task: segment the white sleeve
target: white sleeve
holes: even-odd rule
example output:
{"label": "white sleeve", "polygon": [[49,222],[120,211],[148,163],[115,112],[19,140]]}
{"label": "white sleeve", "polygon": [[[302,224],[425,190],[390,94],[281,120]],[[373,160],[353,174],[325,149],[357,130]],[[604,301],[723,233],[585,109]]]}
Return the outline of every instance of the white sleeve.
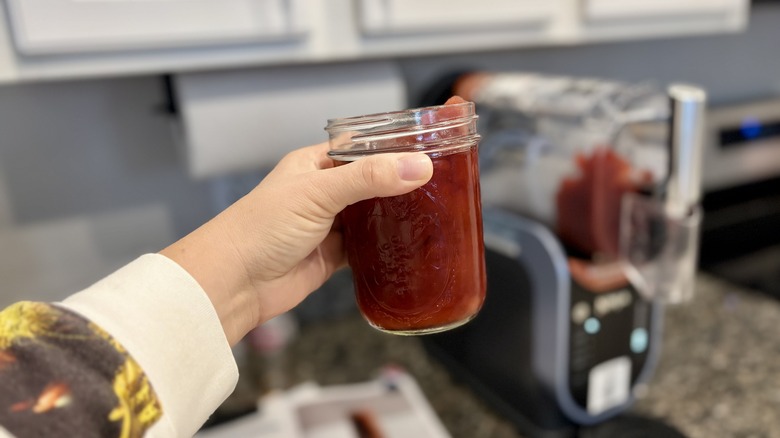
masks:
{"label": "white sleeve", "polygon": [[146,436],[191,437],[234,389],[238,379],[238,369],[216,313],[208,297],[193,277],[173,261],[159,254],[146,254],[87,289],[66,299],[61,305],[79,314],[97,324],[121,343],[145,372],[163,408],[163,415]]}

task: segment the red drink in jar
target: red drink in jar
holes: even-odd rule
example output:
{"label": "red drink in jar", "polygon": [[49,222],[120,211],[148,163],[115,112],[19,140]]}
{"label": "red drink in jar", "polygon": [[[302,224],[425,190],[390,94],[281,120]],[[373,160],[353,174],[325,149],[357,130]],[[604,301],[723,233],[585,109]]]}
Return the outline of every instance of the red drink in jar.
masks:
{"label": "red drink in jar", "polygon": [[434,168],[433,178],[420,188],[401,196],[369,199],[347,207],[341,216],[349,262],[352,267],[358,305],[367,322],[381,330],[398,334],[419,334],[439,332],[464,324],[476,315],[484,302],[486,288],[477,151],[476,117],[473,104],[462,101],[449,105],[330,121],[327,129],[331,136],[331,156],[339,166],[373,153],[408,151],[421,151],[430,155]]}

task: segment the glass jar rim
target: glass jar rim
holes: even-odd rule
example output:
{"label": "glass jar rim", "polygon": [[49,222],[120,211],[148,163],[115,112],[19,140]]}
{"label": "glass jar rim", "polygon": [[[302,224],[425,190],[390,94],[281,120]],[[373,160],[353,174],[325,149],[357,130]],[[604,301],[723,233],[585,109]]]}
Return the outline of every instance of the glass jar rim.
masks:
{"label": "glass jar rim", "polygon": [[477,116],[473,102],[464,102],[459,104],[440,105],[335,119],[330,119],[325,129],[329,133],[330,157],[339,160],[351,160],[376,153],[403,152],[425,152],[431,154],[450,154],[470,147],[478,143],[480,137],[477,132],[476,124]]}
{"label": "glass jar rim", "polygon": [[[363,115],[328,119],[325,130],[331,133],[364,128],[380,127],[402,119],[403,116],[414,116],[418,118],[426,113],[437,113],[443,109],[453,110],[459,115],[445,120],[449,120],[473,116],[476,115],[474,102],[456,103],[458,104],[428,106],[402,110],[375,113]],[[459,111],[467,108],[468,112]]]}

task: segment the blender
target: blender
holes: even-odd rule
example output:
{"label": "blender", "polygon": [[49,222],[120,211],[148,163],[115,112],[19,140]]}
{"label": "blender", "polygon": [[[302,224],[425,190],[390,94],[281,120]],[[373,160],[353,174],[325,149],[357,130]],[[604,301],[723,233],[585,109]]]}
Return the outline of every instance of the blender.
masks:
{"label": "blender", "polygon": [[517,73],[472,73],[453,76],[439,94],[454,92],[477,103],[482,141],[480,155],[488,287],[486,303],[475,321],[451,332],[424,337],[426,348],[525,433],[533,437],[620,436],[681,436],[675,429],[656,421],[626,414],[638,389],[650,379],[659,355],[664,305],[689,301],[693,296],[700,220],[700,175],[705,93],[693,85],[675,84],[660,92],[655,86],[582,78],[556,77]]}

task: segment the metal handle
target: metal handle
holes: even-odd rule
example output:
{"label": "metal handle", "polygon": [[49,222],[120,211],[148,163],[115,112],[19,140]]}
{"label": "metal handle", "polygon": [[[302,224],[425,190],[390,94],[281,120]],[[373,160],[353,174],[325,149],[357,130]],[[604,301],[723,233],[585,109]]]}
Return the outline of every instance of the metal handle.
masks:
{"label": "metal handle", "polygon": [[706,100],[706,92],[700,88],[691,85],[681,84],[672,84],[668,89],[671,108],[671,123],[669,141],[669,156],[670,166],[669,177],[665,193],[664,205],[666,213],[673,217],[683,217],[688,215],[699,202],[701,197],[701,167],[704,142],[704,124]]}

